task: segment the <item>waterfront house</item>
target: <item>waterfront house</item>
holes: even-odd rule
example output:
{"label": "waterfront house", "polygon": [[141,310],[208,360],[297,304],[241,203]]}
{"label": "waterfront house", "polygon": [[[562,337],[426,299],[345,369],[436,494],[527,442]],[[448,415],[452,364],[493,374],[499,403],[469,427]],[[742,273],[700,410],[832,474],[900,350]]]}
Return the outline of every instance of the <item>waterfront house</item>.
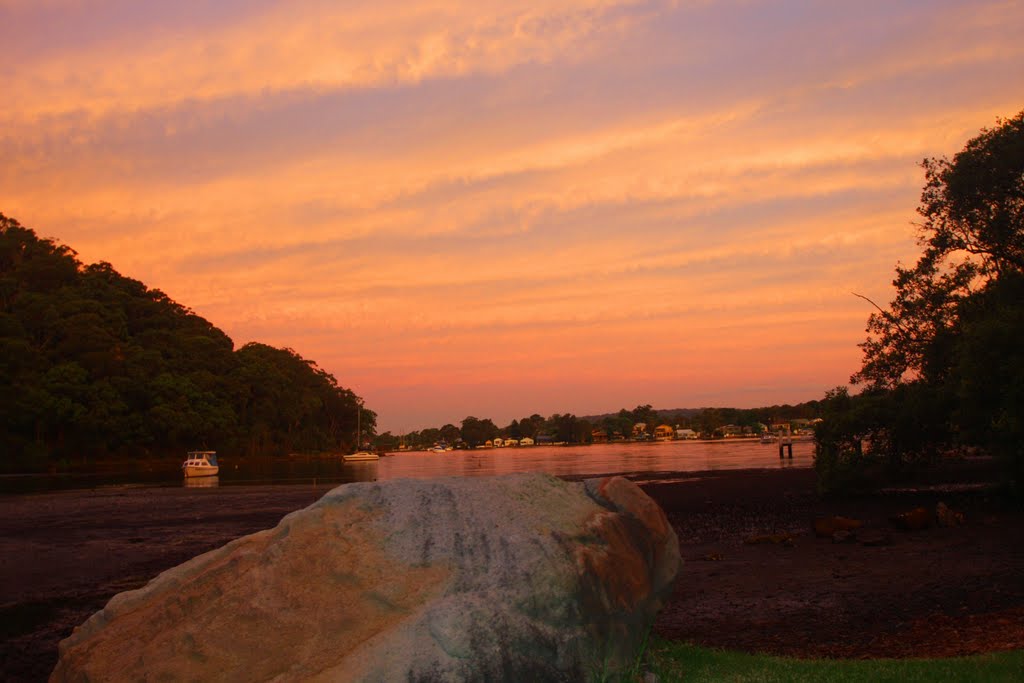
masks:
{"label": "waterfront house", "polygon": [[674,430],[672,426],[663,424],[655,428],[655,438],[659,441],[665,441],[672,440],[674,436]]}

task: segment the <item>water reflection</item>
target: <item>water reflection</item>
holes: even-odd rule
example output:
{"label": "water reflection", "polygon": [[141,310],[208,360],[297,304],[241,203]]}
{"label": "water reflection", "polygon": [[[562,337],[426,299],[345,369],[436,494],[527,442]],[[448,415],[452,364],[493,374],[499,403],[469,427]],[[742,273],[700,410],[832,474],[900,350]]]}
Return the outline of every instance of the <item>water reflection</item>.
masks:
{"label": "water reflection", "polygon": [[376,481],[378,478],[378,468],[379,460],[377,461],[361,461],[347,462],[343,463],[345,472],[350,476],[345,478],[345,481]]}
{"label": "water reflection", "polygon": [[153,486],[200,487],[277,484],[303,484],[332,485],[351,482],[448,476],[482,476],[531,471],[542,471],[558,476],[580,476],[617,473],[687,472],[726,469],[797,467],[813,466],[813,441],[794,443],[793,459],[779,459],[777,444],[761,444],[758,440],[722,440],[705,442],[621,443],[566,447],[544,446],[466,451],[395,453],[376,461],[344,463],[340,456],[291,456],[284,458],[234,458],[229,452],[221,455],[219,477],[183,479],[179,458],[99,465],[87,471],[52,475],[0,475],[0,491],[7,493],[120,486]]}
{"label": "water reflection", "polygon": [[184,477],[184,486],[187,488],[214,488],[219,486],[219,476],[207,476],[203,477]]}
{"label": "water reflection", "polygon": [[690,441],[639,443],[619,443],[569,447],[546,446],[433,453],[420,452],[402,453],[381,459],[375,473],[378,479],[417,478],[455,475],[466,476],[482,476],[531,471],[542,471],[558,476],[575,476],[616,473],[679,472],[730,469],[795,467],[809,467],[813,465],[814,442],[796,442],[793,448],[793,458],[779,458],[777,444],[762,444],[755,440],[724,440],[720,441]]}

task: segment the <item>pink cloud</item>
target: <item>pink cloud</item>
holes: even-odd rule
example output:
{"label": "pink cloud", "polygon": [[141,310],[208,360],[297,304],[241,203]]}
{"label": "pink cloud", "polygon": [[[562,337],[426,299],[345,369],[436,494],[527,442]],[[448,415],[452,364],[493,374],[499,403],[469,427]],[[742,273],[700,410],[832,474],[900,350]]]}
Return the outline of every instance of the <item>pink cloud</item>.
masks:
{"label": "pink cloud", "polygon": [[[0,3],[1,31],[19,57],[17,68],[0,67],[10,104],[0,118],[0,210],[77,248],[85,261],[105,260],[204,314],[240,343],[255,340],[295,348],[365,396],[386,430],[420,427],[474,415],[504,422],[531,412],[599,412],[644,402],[663,407],[791,402],[816,398],[856,369],[867,310],[853,290],[885,302],[894,264],[916,254],[912,224],[921,182],[919,158],[955,151],[975,130],[1019,109],[1024,59],[1018,38],[1024,19],[1011,4],[904,6],[815,6],[799,17],[783,17],[766,5],[725,3],[489,2],[379,3],[341,12],[331,3],[225,5],[215,14],[164,22],[159,9],[133,14],[117,1],[91,7],[98,17],[79,38],[54,16],[87,11],[79,3]],[[936,44],[952,44],[936,60]]]}

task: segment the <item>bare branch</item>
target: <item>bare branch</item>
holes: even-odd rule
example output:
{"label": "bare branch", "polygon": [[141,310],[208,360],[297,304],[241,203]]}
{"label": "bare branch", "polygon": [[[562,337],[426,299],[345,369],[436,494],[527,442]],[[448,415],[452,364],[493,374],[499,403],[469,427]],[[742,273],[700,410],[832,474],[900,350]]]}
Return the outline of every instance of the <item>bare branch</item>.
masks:
{"label": "bare branch", "polygon": [[851,292],[853,295],[866,301],[876,308],[883,316],[885,318],[889,320],[903,332],[908,334],[908,330],[903,327],[898,319],[890,313],[883,309],[871,299],[855,292]]}

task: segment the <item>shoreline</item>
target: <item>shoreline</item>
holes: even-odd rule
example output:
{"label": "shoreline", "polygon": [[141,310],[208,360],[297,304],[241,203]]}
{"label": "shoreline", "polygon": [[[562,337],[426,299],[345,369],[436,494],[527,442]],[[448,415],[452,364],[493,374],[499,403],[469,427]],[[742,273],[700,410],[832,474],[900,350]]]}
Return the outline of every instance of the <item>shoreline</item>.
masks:
{"label": "shoreline", "polygon": [[[856,657],[899,651],[871,646],[871,637],[890,633],[890,623],[913,624],[938,604],[946,617],[1000,618],[1022,627],[1020,640],[1008,639],[1011,647],[1024,647],[1024,553],[1020,552],[1024,516],[995,507],[985,491],[954,492],[916,491],[830,501],[817,496],[814,469],[805,467],[638,473],[630,477],[664,508],[679,537],[684,564],[677,590],[657,619],[657,635],[718,647],[789,654]],[[0,497],[0,619],[4,635],[0,649],[0,669],[8,680],[45,680],[56,662],[56,644],[118,592],[140,587],[162,571],[238,537],[274,526],[285,514],[315,502],[336,485],[264,484],[227,486],[214,489],[175,487],[116,487]],[[828,513],[863,517],[871,527],[884,527],[888,515],[922,500],[931,505],[940,498],[964,510],[967,524],[957,529],[933,529],[913,534],[893,534],[893,544],[875,549],[814,538],[809,529],[813,516]],[[744,543],[752,534],[793,533],[794,547]],[[789,634],[777,643],[772,634]],[[1021,609],[1018,618],[1006,610]]]}

